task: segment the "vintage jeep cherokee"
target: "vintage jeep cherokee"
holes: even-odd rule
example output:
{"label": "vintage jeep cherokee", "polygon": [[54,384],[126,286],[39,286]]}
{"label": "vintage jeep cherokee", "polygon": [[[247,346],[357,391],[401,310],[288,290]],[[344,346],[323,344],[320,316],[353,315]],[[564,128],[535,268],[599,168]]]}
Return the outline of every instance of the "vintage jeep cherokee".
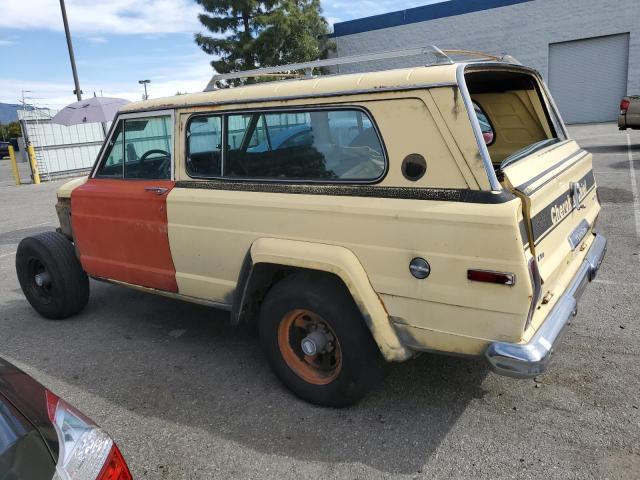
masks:
{"label": "vintage jeep cherokee", "polygon": [[352,404],[378,381],[384,362],[400,362],[426,351],[485,358],[497,373],[522,378],[542,374],[565,326],[577,312],[577,300],[598,270],[606,250],[606,239],[593,231],[600,209],[592,167],[592,156],[570,139],[540,74],[530,68],[499,60],[455,62],[439,56],[437,64],[422,67],[269,82],[128,104],[119,112],[89,177],[68,182],[58,190],[59,231],[26,238],[19,245],[16,260],[19,283],[32,306],[46,318],[61,319],[79,313],[89,300],[89,277],[229,310],[232,323],[256,322],[265,355],[281,381],[297,395],[313,403],[336,406]]}

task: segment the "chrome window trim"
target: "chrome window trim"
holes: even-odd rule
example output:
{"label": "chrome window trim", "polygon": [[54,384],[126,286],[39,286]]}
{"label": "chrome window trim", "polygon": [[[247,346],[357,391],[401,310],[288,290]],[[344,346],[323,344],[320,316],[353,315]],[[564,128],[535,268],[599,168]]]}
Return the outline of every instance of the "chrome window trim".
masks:
{"label": "chrome window trim", "polygon": [[462,63],[457,66],[456,71],[457,84],[463,99],[476,141],[490,185],[492,191],[498,192],[502,190],[502,186],[498,180],[488,150],[488,148],[484,140],[479,122],[476,116],[472,100],[466,84],[465,75],[465,70],[468,64]]}
{"label": "chrome window trim", "polygon": [[[213,176],[207,177],[190,175],[185,166],[185,172],[191,180],[220,180],[230,182],[256,182],[282,184],[341,184],[368,185],[381,183],[389,172],[390,164],[387,148],[374,117],[368,109],[359,105],[326,104],[328,105],[315,105],[307,106],[303,105],[287,107],[273,107],[205,112],[193,113],[187,117],[186,122],[190,122],[191,118],[199,116],[223,116],[223,142],[225,142],[228,125],[228,116],[235,115],[262,113],[302,113],[310,111],[335,111],[339,110],[354,111],[361,111],[371,122],[381,147],[384,159],[384,169],[380,176],[375,179],[360,180],[302,179],[281,179],[253,177],[224,177],[224,166],[227,154],[224,148],[221,153],[222,168],[220,176]],[[185,143],[185,155],[186,153],[186,141]]]}
{"label": "chrome window trim", "polygon": [[[171,166],[170,164],[171,174],[169,179],[127,179],[130,180],[175,180],[175,160],[176,142],[175,113],[175,109],[158,110],[141,112],[132,112],[119,114],[114,118],[107,136],[103,142],[96,161],[89,175],[89,178],[102,179],[96,176],[98,169],[105,159],[106,147],[111,141],[119,122],[130,119],[156,117],[161,116],[166,116],[170,117],[170,132],[172,137],[171,148]],[[124,175],[124,165],[125,159],[123,156],[123,175],[120,179],[125,180]]]}

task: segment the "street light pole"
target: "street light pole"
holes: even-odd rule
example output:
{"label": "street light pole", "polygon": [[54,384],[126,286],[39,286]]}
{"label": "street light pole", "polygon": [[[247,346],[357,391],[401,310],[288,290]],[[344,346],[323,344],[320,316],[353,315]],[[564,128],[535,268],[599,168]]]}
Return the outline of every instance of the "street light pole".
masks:
{"label": "street light pole", "polygon": [[60,0],[60,4],[65,32],[69,55],[75,86],[75,93],[78,101],[82,101],[82,92],[80,88],[78,76],[76,67],[74,54],[70,32],[67,17],[65,5],[64,0]]}
{"label": "street light pole", "polygon": [[147,79],[148,80],[139,80],[138,83],[143,85],[144,87],[144,100],[148,100],[147,88],[147,84],[150,83],[151,83],[151,81]]}

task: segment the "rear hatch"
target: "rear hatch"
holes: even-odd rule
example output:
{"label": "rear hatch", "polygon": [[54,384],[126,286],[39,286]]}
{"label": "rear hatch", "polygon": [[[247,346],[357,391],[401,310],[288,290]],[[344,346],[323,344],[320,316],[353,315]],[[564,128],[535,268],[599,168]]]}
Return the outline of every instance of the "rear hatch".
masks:
{"label": "rear hatch", "polygon": [[590,232],[600,209],[596,194],[596,188],[592,166],[592,155],[581,149],[575,141],[569,140],[550,139],[536,143],[504,160],[501,169],[504,185],[522,199],[528,242],[525,247],[530,249],[537,262],[543,285],[543,293],[551,295],[563,293],[554,291],[554,285],[562,274],[577,268],[590,239]]}

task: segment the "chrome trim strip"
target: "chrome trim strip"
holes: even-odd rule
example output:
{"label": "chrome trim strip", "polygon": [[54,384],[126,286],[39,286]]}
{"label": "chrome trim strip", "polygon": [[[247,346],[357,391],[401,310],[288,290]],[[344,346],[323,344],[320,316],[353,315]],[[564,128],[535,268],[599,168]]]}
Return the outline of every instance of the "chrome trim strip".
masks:
{"label": "chrome trim strip", "polygon": [[464,76],[466,67],[469,65],[465,63],[460,63],[456,69],[456,75],[458,87],[460,90],[475,137],[476,141],[488,178],[492,191],[501,191],[502,187],[497,178],[489,152],[483,136],[482,131],[473,106],[473,102],[469,93]]}
{"label": "chrome trim strip", "polygon": [[607,250],[607,239],[602,235],[596,234],[591,246],[577,272],[567,288],[529,342],[524,344],[495,341],[489,345],[485,352],[485,357],[494,371],[499,374],[517,378],[531,378],[544,372],[548,367],[551,356],[559,341],[565,328],[577,313],[578,302],[587,284],[594,279],[599,269]]}

